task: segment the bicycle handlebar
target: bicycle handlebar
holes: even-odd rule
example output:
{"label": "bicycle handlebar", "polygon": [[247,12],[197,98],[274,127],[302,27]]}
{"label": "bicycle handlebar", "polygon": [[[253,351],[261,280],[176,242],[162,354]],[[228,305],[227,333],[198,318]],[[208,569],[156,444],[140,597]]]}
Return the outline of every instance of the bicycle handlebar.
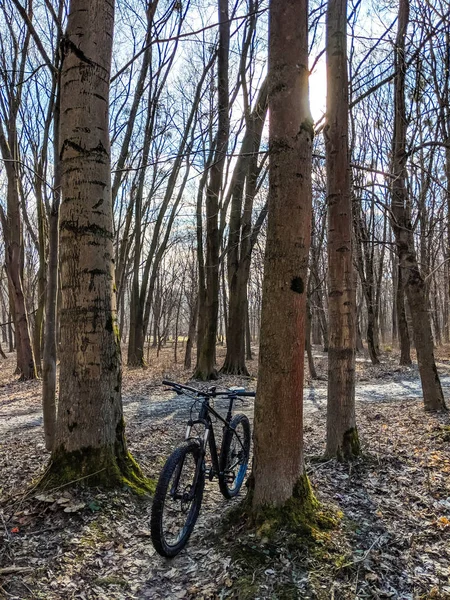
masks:
{"label": "bicycle handlebar", "polygon": [[177,393],[181,393],[181,390],[186,390],[201,396],[210,397],[214,397],[222,395],[226,396],[251,397],[255,397],[255,392],[251,392],[235,390],[213,391],[203,391],[181,384],[167,380],[162,380],[162,385],[167,385],[173,388]]}

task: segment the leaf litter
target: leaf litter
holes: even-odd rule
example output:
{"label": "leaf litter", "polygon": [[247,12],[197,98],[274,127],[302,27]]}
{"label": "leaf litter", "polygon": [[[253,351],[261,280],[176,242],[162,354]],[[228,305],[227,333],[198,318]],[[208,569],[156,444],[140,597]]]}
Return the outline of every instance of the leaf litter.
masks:
{"label": "leaf litter", "polygon": [[[74,599],[97,600],[169,599],[204,600],[221,599],[288,600],[298,598],[450,599],[450,422],[448,414],[425,414],[420,400],[390,397],[370,402],[357,402],[358,423],[364,456],[350,465],[318,460],[324,449],[326,412],[323,404],[308,404],[305,417],[305,445],[307,469],[319,500],[342,510],[343,518],[327,542],[317,540],[324,552],[311,552],[309,548],[288,549],[281,535],[276,543],[236,525],[227,533],[223,528],[223,516],[241,500],[226,501],[221,496],[216,482],[207,483],[201,513],[187,548],[171,561],[158,556],[151,544],[149,526],[151,499],[136,499],[128,490],[109,491],[78,489],[60,489],[41,492],[32,487],[44,471],[49,457],[44,447],[39,382],[15,382],[13,355],[9,355],[0,375],[0,472],[0,598],[18,599],[39,598],[47,600]],[[129,447],[148,475],[156,479],[166,457],[182,441],[190,403],[175,397],[158,384],[165,375],[185,382],[190,374],[171,364],[171,357],[165,353],[146,370],[124,369],[123,397]],[[395,371],[395,357],[387,357],[380,368],[366,362],[357,363],[359,384],[405,377],[404,371]],[[254,390],[255,378],[225,377],[221,385],[243,385]],[[317,368],[325,379],[326,361],[319,355]],[[248,399],[242,408],[251,418],[252,406]],[[326,382],[313,383],[320,392],[326,389]],[[244,560],[238,553],[244,548],[251,550]],[[256,360],[249,367],[256,373]],[[413,381],[416,373],[405,373]]]}

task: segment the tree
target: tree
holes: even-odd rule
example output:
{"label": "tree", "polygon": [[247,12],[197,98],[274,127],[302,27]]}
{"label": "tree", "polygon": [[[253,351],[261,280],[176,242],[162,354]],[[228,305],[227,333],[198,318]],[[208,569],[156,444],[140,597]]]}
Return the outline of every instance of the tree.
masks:
{"label": "tree", "polygon": [[355,414],[355,360],[356,338],[356,302],[355,279],[353,267],[352,228],[352,207],[350,189],[350,172],[348,138],[348,89],[346,33],[347,23],[347,0],[329,0],[327,11],[326,38],[327,73],[327,119],[324,131],[326,150],[328,226],[328,302],[329,306],[327,432],[326,455],[347,459],[359,453],[359,444]]}
{"label": "tree", "polygon": [[307,500],[309,489],[303,463],[303,396],[307,273],[311,218],[311,177],[313,129],[309,106],[308,79],[308,33],[307,20],[308,10],[306,0],[272,0],[270,4],[269,71],[269,205],[261,322],[260,362],[255,411],[254,440],[254,477],[253,506],[255,510],[264,505],[281,506],[294,496],[303,502]]}
{"label": "tree", "polygon": [[219,30],[219,43],[217,59],[218,99],[218,126],[214,159],[210,168],[209,180],[206,192],[206,246],[205,269],[205,289],[199,291],[199,330],[202,334],[202,338],[198,342],[199,349],[194,377],[203,380],[214,379],[218,377],[215,367],[215,350],[219,304],[219,264],[220,240],[218,224],[219,204],[219,198],[221,189],[230,128],[229,109],[229,77],[228,68],[229,60],[230,26],[228,6],[228,0],[218,0]]}
{"label": "tree", "polygon": [[108,102],[114,16],[114,5],[104,0],[72,0],[62,54],[60,134],[62,197],[60,213],[60,252],[62,303],[60,316],[61,346],[60,392],[55,438],[50,467],[42,483],[50,481],[68,482],[82,478],[89,484],[116,485],[126,483],[144,490],[147,485],[137,465],[127,450],[121,398],[121,363],[119,339],[116,319],[112,217],[110,149],[108,129]]}
{"label": "tree", "polygon": [[229,193],[231,197],[231,208],[227,249],[227,257],[229,292],[229,315],[227,327],[227,351],[222,371],[224,373],[249,375],[245,363],[245,336],[247,316],[247,288],[249,277],[252,250],[268,208],[264,207],[253,228],[251,223],[254,198],[257,192],[257,179],[262,167],[258,166],[258,155],[267,109],[267,84],[263,82],[254,108],[247,118],[247,128],[243,139],[239,156],[236,162]]}
{"label": "tree", "polygon": [[395,47],[394,112],[394,128],[392,144],[391,183],[392,200],[391,204],[392,226],[395,237],[400,268],[402,272],[399,278],[399,286],[404,281],[405,289],[412,318],[413,335],[416,349],[424,399],[425,410],[432,411],[445,409],[445,402],[435,363],[431,326],[424,280],[420,272],[416,255],[410,205],[406,184],[406,163],[407,159],[406,142],[407,122],[405,100],[405,79],[406,75],[405,42],[409,17],[409,0],[400,0],[399,6],[398,27]]}
{"label": "tree", "polygon": [[0,151],[5,167],[7,183],[7,206],[6,213],[0,206],[0,215],[5,243],[5,267],[8,279],[10,298],[12,302],[16,341],[18,370],[22,379],[35,379],[36,371],[29,327],[29,321],[24,293],[23,274],[23,228],[21,212],[20,183],[21,176],[20,171],[18,120],[21,103],[25,70],[30,37],[28,29],[20,32],[18,38],[14,32],[14,22],[10,17],[10,12],[4,4],[3,9],[11,40],[9,47],[5,46],[4,40],[0,41],[1,56],[0,73],[2,84],[2,100],[0,104]]}

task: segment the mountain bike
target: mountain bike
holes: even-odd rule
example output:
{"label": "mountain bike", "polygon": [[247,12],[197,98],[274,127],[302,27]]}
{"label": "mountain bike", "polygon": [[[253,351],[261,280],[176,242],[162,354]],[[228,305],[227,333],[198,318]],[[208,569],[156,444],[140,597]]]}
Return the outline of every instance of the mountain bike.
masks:
{"label": "mountain bike", "polygon": [[[210,481],[217,477],[220,490],[224,497],[228,499],[235,497],[239,492],[245,476],[249,459],[251,437],[249,420],[245,414],[232,414],[234,404],[239,398],[256,396],[254,392],[248,392],[241,388],[231,388],[221,391],[213,387],[204,391],[163,379],[163,384],[168,386],[179,395],[186,395],[193,398],[184,444],[176,449],[168,458],[160,474],[153,500],[151,518],[151,538],[156,551],[164,557],[175,557],[187,543],[197,520],[201,506],[206,478]],[[212,404],[213,398],[226,398],[229,402],[225,419],[216,411]],[[217,449],[212,417],[224,424],[220,453]],[[211,463],[207,465],[206,460],[208,447]],[[199,408],[197,417],[193,419],[195,408]]]}

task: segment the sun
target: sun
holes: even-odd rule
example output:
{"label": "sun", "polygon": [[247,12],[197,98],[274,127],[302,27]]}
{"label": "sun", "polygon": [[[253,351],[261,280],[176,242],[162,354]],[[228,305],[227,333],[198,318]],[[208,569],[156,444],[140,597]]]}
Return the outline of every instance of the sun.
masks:
{"label": "sun", "polygon": [[315,122],[319,121],[326,111],[326,95],[327,91],[326,78],[326,64],[325,57],[322,57],[315,66],[313,71],[310,75],[309,79],[310,95],[310,107],[312,116]]}

